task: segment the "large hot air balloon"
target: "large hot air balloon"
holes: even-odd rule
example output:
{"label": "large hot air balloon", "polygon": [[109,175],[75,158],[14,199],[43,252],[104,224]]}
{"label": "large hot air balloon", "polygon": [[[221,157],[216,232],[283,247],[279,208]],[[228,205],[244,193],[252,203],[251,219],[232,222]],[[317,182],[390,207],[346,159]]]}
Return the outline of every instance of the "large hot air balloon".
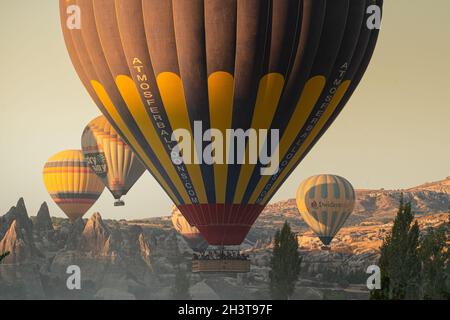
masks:
{"label": "large hot air balloon", "polygon": [[67,150],[59,153],[51,157],[45,165],[43,172],[44,183],[49,193],[53,200],[69,218],[73,221],[83,217],[84,215],[98,199],[104,190],[104,186],[100,179],[92,172],[85,160],[81,151],[77,150]]}
{"label": "large hot air balloon", "polygon": [[202,252],[206,250],[209,246],[207,242],[196,227],[192,227],[178,209],[174,208],[171,219],[174,227],[177,232],[182,235],[184,239],[191,249],[196,252]]}
{"label": "large hot air balloon", "polygon": [[125,204],[120,198],[128,193],[128,192],[142,175],[146,171],[141,162],[130,148],[117,133],[104,116],[100,116],[89,123],[85,129],[82,136],[82,145],[83,153],[87,162],[93,171],[102,181],[116,199],[115,206],[122,206]]}
{"label": "large hot air balloon", "polygon": [[317,235],[325,246],[328,246],[353,211],[355,204],[355,192],[351,184],[345,179],[341,177],[333,175],[317,175],[309,178],[302,182],[297,193],[297,203],[300,214],[306,223]]}
{"label": "large hot air balloon", "polygon": [[[372,57],[379,31],[368,27],[374,5],[381,9],[383,0],[89,0],[60,0],[62,27],[68,51],[79,76],[93,99],[112,125],[133,149],[190,223],[198,228],[211,245],[238,245],[244,240],[252,225],[271,198],[337,117],[359,84]],[[280,142],[260,141],[259,146],[274,147],[273,155],[279,155],[279,170],[269,175],[261,175],[264,164],[262,154],[246,139],[231,150],[216,148],[215,153],[224,153],[227,161],[203,162],[202,152],[209,144],[194,138],[193,156],[197,161],[173,161],[172,155],[178,144],[170,138],[180,128],[194,136],[198,133],[198,122],[206,133],[210,128],[230,137],[229,129],[248,133],[248,129],[278,131]],[[237,158],[238,148],[243,149],[244,156]],[[241,161],[256,156],[258,162]]]}

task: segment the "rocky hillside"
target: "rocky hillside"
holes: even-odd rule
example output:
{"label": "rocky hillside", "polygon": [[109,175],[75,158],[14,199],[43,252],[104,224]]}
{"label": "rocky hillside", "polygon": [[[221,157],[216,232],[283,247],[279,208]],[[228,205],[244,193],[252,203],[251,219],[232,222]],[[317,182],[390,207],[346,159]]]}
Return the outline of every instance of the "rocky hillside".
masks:
{"label": "rocky hillside", "polygon": [[[11,252],[0,267],[0,287],[7,289],[0,291],[0,298],[22,297],[31,298],[54,298],[58,297],[77,298],[94,298],[97,292],[96,285],[106,286],[110,283],[116,285],[121,282],[117,277],[122,278],[132,273],[138,274],[145,279],[153,273],[151,240],[141,227],[133,225],[129,226],[114,222],[104,222],[100,214],[96,213],[86,221],[80,219],[73,224],[66,220],[50,218],[47,205],[43,204],[36,217],[30,220],[23,198],[6,214],[0,218],[0,252]],[[78,294],[69,292],[65,284],[67,266],[78,265],[83,271],[83,285],[88,290]]]}
{"label": "rocky hillside", "polygon": [[431,191],[441,193],[445,193],[450,194],[450,176],[445,179],[440,181],[428,183],[427,183],[407,190],[412,192],[417,191]]}
{"label": "rocky hillside", "polygon": [[[0,218],[0,252],[11,251],[10,255],[0,267],[0,299],[16,298],[63,299],[169,299],[176,269],[183,265],[188,266],[192,252],[173,228],[169,216],[133,221],[120,221],[104,220],[99,213],[95,213],[88,219],[72,223],[65,219],[52,218],[45,202],[34,217],[30,218],[24,200],[20,199],[16,205]],[[269,205],[258,220],[241,248],[252,256],[252,272],[244,275],[191,275],[191,293],[194,298],[240,299],[269,299],[267,287],[273,232],[288,220],[296,232],[303,257],[302,274],[294,299],[321,299],[325,297],[361,299],[367,298],[365,283],[367,267],[377,261],[379,254],[378,249],[391,227],[401,193],[412,202],[419,223],[423,231],[437,226],[448,220],[449,194],[448,189],[449,179],[405,190],[358,190],[356,212],[332,242],[333,251],[322,251],[318,239],[308,229],[298,214],[294,199]],[[82,291],[69,291],[66,286],[67,268],[72,265],[78,265],[82,271]]]}
{"label": "rocky hillside", "polygon": [[[447,179],[433,183],[429,183],[413,188],[401,190],[356,190],[356,203],[354,212],[347,222],[347,226],[356,225],[364,221],[380,222],[387,223],[391,221],[396,214],[399,200],[403,193],[405,200],[412,202],[412,207],[416,215],[425,215],[440,212],[448,212],[450,205],[450,176]],[[291,200],[283,201],[268,205],[258,220],[259,225],[263,225],[267,223],[276,224],[282,224],[286,218],[291,223],[299,227],[301,232],[302,228],[306,229],[306,225],[304,225],[299,216],[295,199],[289,199]]]}

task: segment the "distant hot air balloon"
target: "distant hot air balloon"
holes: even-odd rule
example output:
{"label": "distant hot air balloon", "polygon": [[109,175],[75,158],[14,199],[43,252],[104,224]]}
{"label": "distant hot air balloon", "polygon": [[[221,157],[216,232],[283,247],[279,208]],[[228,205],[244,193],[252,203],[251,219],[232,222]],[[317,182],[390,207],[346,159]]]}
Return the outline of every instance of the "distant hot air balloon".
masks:
{"label": "distant hot air balloon", "polygon": [[104,186],[100,179],[92,172],[85,160],[81,151],[77,150],[67,150],[59,153],[51,157],[45,165],[43,173],[44,183],[50,195],[54,201],[69,218],[73,221],[83,217],[84,215],[98,199],[104,190]]}
{"label": "distant hot air balloon", "polygon": [[[80,79],[104,115],[133,149],[189,222],[198,228],[211,245],[237,245],[242,243],[255,220],[282,184],[330,126],[349,100],[362,78],[369,64],[377,41],[379,30],[368,27],[373,6],[382,7],[383,0],[118,0],[112,1],[60,0],[62,27],[68,51]],[[271,175],[262,175],[263,161],[260,153],[244,137],[243,148],[236,142],[234,150],[224,149],[226,163],[216,162],[212,164],[200,161],[207,143],[197,142],[192,154],[200,160],[190,163],[173,161],[172,154],[177,145],[170,139],[176,129],[183,129],[193,135],[199,122],[204,130],[215,129],[225,136],[227,129],[258,130],[279,130],[280,143],[270,143],[280,160],[279,170]],[[238,154],[239,147],[247,156],[231,158],[231,152]],[[240,161],[256,155],[258,162]]]}
{"label": "distant hot air balloon", "polygon": [[177,232],[181,234],[186,242],[192,250],[198,252],[202,252],[206,250],[209,246],[207,242],[196,227],[192,227],[181,213],[176,207],[172,212],[172,216],[171,218],[173,225]]}
{"label": "distant hot air balloon", "polygon": [[102,180],[104,184],[110,191],[116,200],[115,206],[122,206],[125,204],[120,198],[128,193],[128,192],[142,175],[145,171],[145,168],[131,149],[122,139],[117,133],[104,116],[100,116],[89,123],[85,129],[82,136],[82,145],[83,153],[87,162],[95,174]]}
{"label": "distant hot air balloon", "polygon": [[306,223],[317,235],[325,246],[328,246],[353,211],[355,204],[355,192],[351,184],[345,179],[341,177],[333,175],[317,175],[309,178],[302,182],[297,193],[297,202],[298,208],[302,217]]}

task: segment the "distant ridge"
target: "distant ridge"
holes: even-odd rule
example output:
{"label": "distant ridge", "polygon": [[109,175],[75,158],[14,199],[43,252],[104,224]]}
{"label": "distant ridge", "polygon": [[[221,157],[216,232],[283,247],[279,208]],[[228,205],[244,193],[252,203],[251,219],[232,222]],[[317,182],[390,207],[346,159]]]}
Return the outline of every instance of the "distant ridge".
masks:
{"label": "distant ridge", "polygon": [[445,179],[440,181],[426,183],[422,185],[409,189],[408,190],[408,191],[412,191],[417,189],[421,190],[425,190],[446,193],[450,195],[450,176]]}
{"label": "distant ridge", "polygon": [[[444,213],[448,212],[450,204],[450,177],[440,181],[427,183],[422,185],[402,190],[372,189],[360,189],[356,190],[357,196],[356,204],[354,212],[350,217],[346,225],[349,226],[356,225],[364,221],[379,222],[383,223],[392,221],[397,211],[400,197],[403,194],[407,201],[411,201],[415,214],[422,215],[437,213]],[[280,223],[286,219],[291,223],[298,224],[297,220],[299,216],[295,198],[277,202],[268,205],[258,220],[259,224],[269,223],[270,220],[279,220]]]}

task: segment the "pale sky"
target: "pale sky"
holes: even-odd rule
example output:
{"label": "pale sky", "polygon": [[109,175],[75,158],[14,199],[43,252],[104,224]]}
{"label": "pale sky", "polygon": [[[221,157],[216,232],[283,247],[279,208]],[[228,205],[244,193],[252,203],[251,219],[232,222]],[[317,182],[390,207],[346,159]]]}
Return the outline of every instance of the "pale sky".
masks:
{"label": "pale sky", "polygon": [[[362,83],[342,114],[276,195],[273,202],[295,197],[297,187],[304,178],[321,173],[339,174],[350,180],[356,188],[405,188],[450,176],[450,23],[448,19],[450,0],[385,0],[384,18],[378,46],[371,65]],[[82,129],[99,112],[84,89],[70,62],[60,30],[58,0],[0,0],[0,144],[2,151],[0,171],[0,215],[6,212],[20,197],[24,197],[31,215],[35,215],[41,203],[47,200],[53,216],[64,216],[47,194],[41,176],[43,164],[53,154],[65,149],[79,149]],[[130,219],[168,215],[172,205],[169,199],[153,178],[147,172],[126,198],[127,207],[114,209],[112,196],[106,191],[87,215],[99,210],[105,218]]]}

